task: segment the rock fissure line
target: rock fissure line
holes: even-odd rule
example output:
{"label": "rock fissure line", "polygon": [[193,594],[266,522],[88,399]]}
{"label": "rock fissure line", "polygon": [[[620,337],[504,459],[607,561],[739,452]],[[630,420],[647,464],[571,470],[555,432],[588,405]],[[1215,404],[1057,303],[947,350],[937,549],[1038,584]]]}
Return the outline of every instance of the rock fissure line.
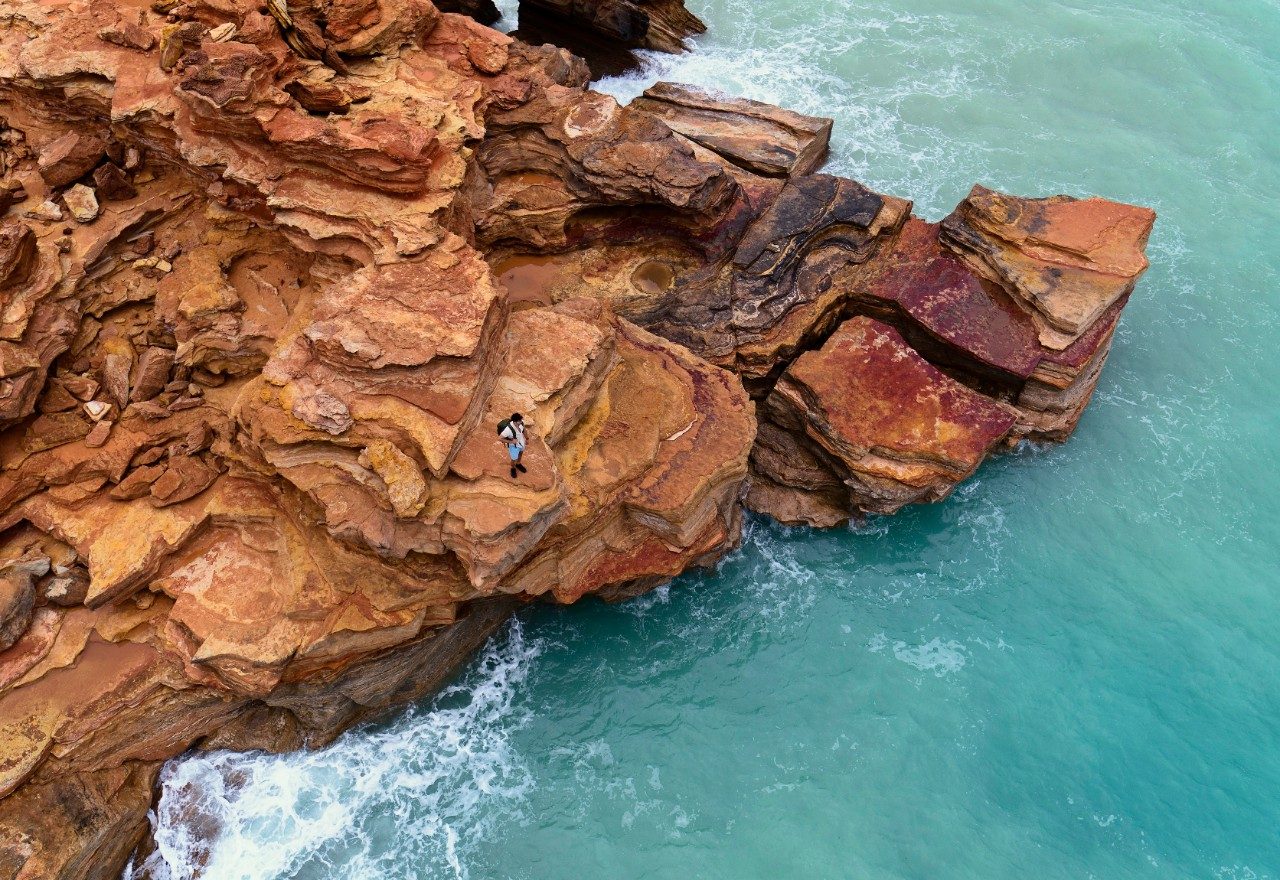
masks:
{"label": "rock fissure line", "polygon": [[[0,23],[0,877],[115,878],[144,839],[160,764],[192,747],[285,750],[324,745],[353,724],[432,692],[524,601],[631,598],[693,567],[712,565],[738,542],[743,506],[789,522],[824,526],[944,497],[989,455],[1024,439],[1062,441],[1074,429],[1100,375],[1120,313],[1143,270],[1153,212],[1096,198],[1022,199],[978,187],[940,224],[913,217],[910,202],[822,172],[832,121],[662,82],[627,107],[589,89],[590,70],[578,56],[489,30],[497,9],[474,0],[282,0],[263,7],[238,0],[106,4],[17,0]],[[526,1],[543,28],[588,31],[604,47],[676,50],[702,26],[676,0]],[[515,410],[530,421],[527,473],[513,480],[494,425]]]}

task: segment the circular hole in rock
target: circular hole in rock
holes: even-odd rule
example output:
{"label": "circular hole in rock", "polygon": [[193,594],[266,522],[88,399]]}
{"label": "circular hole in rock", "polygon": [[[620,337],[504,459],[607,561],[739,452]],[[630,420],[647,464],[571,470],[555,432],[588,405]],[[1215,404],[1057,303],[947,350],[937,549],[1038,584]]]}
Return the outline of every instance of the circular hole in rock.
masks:
{"label": "circular hole in rock", "polygon": [[653,295],[660,294],[671,288],[675,279],[674,272],[670,266],[665,263],[654,260],[647,260],[639,265],[632,274],[631,281],[635,288],[645,293]]}

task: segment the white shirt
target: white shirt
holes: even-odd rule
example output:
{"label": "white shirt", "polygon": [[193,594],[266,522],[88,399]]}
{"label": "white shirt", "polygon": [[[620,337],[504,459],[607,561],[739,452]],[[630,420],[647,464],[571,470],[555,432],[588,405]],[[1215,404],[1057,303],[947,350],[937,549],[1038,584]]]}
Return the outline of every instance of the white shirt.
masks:
{"label": "white shirt", "polygon": [[522,423],[511,421],[502,431],[501,436],[511,442],[520,447],[526,446],[524,425]]}

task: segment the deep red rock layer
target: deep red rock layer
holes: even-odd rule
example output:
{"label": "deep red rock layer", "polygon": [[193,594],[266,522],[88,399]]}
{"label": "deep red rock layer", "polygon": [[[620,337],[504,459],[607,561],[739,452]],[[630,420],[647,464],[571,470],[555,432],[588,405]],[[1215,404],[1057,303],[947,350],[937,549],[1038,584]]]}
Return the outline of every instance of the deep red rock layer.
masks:
{"label": "deep red rock layer", "polygon": [[[0,26],[0,876],[114,877],[142,835],[158,764],[192,746],[285,749],[324,744],[348,725],[435,688],[522,600],[622,599],[719,557],[738,540],[742,500],[785,521],[827,524],[944,496],[994,449],[1022,438],[1065,439],[1091,394],[1124,303],[1142,269],[1152,212],[1096,199],[1019,199],[978,188],[940,227],[911,217],[910,203],[815,171],[826,151],[831,122],[664,83],[628,108],[587,89],[584,63],[558,48],[528,46],[423,0],[153,3],[72,3],[15,3]],[[677,3],[549,4],[571,18],[643,12],[648,28],[628,45],[654,45],[696,30]],[[516,409],[530,422],[527,473],[513,479],[495,424]],[[447,7],[491,18],[482,3]]]}

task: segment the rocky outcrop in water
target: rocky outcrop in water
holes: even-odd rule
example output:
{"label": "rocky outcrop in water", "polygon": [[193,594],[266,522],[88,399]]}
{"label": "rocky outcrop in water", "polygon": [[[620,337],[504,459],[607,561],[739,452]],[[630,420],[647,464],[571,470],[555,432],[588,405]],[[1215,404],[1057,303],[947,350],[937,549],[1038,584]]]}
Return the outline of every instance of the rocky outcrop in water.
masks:
{"label": "rocky outcrop in water", "polygon": [[687,38],[704,33],[706,28],[702,21],[686,9],[682,0],[520,0],[518,13],[519,25],[517,36],[531,43],[551,42],[570,50],[584,59],[596,78],[618,74],[640,66],[634,50],[651,50],[678,54],[688,49]]}
{"label": "rocky outcrop in water", "polygon": [[629,106],[658,116],[671,130],[700,146],[730,160],[737,166],[751,173],[767,177],[786,177],[810,174],[820,168],[827,156],[833,120],[806,116],[759,102],[710,94],[690,86],[662,82],[651,87]]}
{"label": "rocky outcrop in water", "polygon": [[706,32],[705,25],[683,5],[682,0],[521,0],[521,14],[527,14],[530,8],[555,16],[565,25],[574,25],[590,30],[616,45],[675,53],[684,51],[686,38]]}
{"label": "rocky outcrop in water", "polygon": [[[431,691],[523,600],[623,599],[719,557],[737,542],[742,503],[788,522],[828,524],[943,497],[991,452],[1024,438],[1063,440],[1073,429],[1099,375],[1122,307],[1142,270],[1152,212],[1096,199],[1018,199],[978,188],[940,225],[911,216],[911,203],[817,171],[831,122],[663,83],[629,107],[589,90],[584,62],[561,49],[517,41],[423,0],[92,4],[17,2],[0,22],[0,823],[0,877],[114,877],[142,837],[159,763],[191,747],[291,749],[323,744],[354,723]],[[495,423],[517,409],[531,424],[526,473],[513,478]],[[649,38],[680,18],[670,3],[619,4],[649,16]]]}

